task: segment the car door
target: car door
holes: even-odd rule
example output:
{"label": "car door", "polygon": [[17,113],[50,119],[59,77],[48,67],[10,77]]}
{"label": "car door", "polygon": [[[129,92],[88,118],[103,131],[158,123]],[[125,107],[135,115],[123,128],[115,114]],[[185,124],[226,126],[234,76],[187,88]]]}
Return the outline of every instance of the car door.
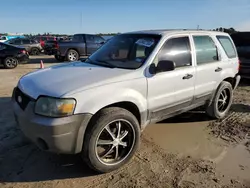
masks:
{"label": "car door", "polygon": [[220,73],[222,69],[220,66],[221,66],[220,55],[215,43],[211,36],[207,35],[193,35],[193,41],[195,51],[196,69],[195,91],[195,98],[194,103],[202,103],[207,100],[211,98],[211,96],[217,87],[217,83],[219,82],[220,78]]}
{"label": "car door", "polygon": [[5,58],[6,54],[6,45],[5,45],[1,43],[0,44],[0,63],[2,59],[3,60]]}
{"label": "car door", "polygon": [[102,37],[98,36],[94,36],[94,41],[96,45],[96,50],[102,46],[105,42],[105,41]]}
{"label": "car door", "polygon": [[190,36],[179,36],[177,37],[172,37],[166,41],[157,55],[154,61],[157,67],[157,63],[162,60],[166,60],[173,61],[176,67],[175,70],[171,71],[158,73],[149,78],[148,79],[148,106],[150,113],[151,117],[150,117],[153,122],[162,120],[170,114],[172,114],[178,111],[189,107],[192,103],[193,98],[194,94],[195,72],[195,67],[193,66],[192,59],[190,44]]}
{"label": "car door", "polygon": [[17,46],[21,46],[22,44],[22,39],[18,38],[16,39],[14,39],[12,43],[9,43],[14,45]]}
{"label": "car door", "polygon": [[30,40],[28,39],[22,39],[22,43],[21,41],[22,45],[21,43],[22,47],[24,47],[29,53],[30,51],[30,46],[31,48]]}
{"label": "car door", "polygon": [[87,54],[91,55],[93,53],[96,51],[97,47],[95,40],[95,36],[93,35],[85,35],[86,39],[87,49]]}

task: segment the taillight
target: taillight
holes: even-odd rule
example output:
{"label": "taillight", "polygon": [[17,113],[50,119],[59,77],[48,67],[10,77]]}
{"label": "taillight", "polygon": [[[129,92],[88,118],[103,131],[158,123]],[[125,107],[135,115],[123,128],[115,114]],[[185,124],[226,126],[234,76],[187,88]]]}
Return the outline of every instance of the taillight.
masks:
{"label": "taillight", "polygon": [[238,63],[238,72],[240,70],[241,62],[239,58]]}
{"label": "taillight", "polygon": [[26,50],[21,50],[20,52],[24,54],[26,54]]}
{"label": "taillight", "polygon": [[57,40],[55,43],[55,48],[58,49],[59,49],[59,46]]}

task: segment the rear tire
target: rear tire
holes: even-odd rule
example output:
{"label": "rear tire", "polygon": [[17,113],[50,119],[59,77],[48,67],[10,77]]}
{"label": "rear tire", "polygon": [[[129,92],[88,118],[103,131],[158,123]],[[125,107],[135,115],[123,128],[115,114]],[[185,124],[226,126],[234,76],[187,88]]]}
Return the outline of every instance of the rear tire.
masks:
{"label": "rear tire", "polygon": [[[81,153],[84,160],[89,167],[96,171],[100,173],[104,173],[112,171],[119,168],[128,162],[133,156],[139,146],[140,138],[140,129],[138,121],[132,113],[122,108],[114,107],[110,107],[102,110],[93,118],[88,126],[85,136],[82,153]],[[103,149],[102,153],[100,149]]]}
{"label": "rear tire", "polygon": [[56,55],[54,56],[57,61],[62,62],[65,60],[65,57],[63,56]]}
{"label": "rear tire", "polygon": [[11,69],[16,68],[18,64],[18,60],[14,57],[6,57],[3,62],[4,67],[7,69]]}
{"label": "rear tire", "polygon": [[32,48],[30,54],[33,55],[39,55],[40,54],[40,50],[37,48]]}
{"label": "rear tire", "polygon": [[232,104],[233,94],[233,90],[232,86],[229,82],[223,81],[218,88],[216,92],[210,105],[207,107],[206,112],[210,117],[218,119],[224,118],[228,112]]}
{"label": "rear tire", "polygon": [[68,50],[68,51],[66,56],[68,61],[73,62],[74,61],[78,61],[80,56],[79,57],[79,53],[75,50],[72,49]]}

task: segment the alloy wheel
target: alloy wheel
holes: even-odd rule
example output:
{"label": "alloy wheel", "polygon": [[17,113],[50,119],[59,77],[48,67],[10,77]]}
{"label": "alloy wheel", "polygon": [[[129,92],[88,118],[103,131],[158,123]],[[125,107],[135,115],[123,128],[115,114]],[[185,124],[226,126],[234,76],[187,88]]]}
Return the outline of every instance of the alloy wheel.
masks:
{"label": "alloy wheel", "polygon": [[135,131],[131,123],[126,120],[122,119],[120,119],[111,122],[105,126],[99,134],[96,141],[96,155],[99,161],[104,164],[107,165],[115,165],[122,162],[124,160],[125,160],[132,150],[134,146],[135,142]]}
{"label": "alloy wheel", "polygon": [[8,58],[6,61],[6,63],[7,67],[12,68],[16,67],[17,63],[17,60],[14,58]]}
{"label": "alloy wheel", "polygon": [[72,61],[76,61],[77,59],[77,53],[75,52],[70,52],[68,56],[69,60]]}
{"label": "alloy wheel", "polygon": [[222,113],[227,110],[230,100],[230,92],[228,88],[226,88],[222,90],[219,96],[219,98],[217,104],[218,111]]}

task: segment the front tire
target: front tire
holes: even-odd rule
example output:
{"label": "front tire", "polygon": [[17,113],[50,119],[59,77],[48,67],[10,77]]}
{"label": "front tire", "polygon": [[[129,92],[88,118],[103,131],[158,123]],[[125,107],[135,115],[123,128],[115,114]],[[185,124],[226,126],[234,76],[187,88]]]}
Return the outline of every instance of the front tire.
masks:
{"label": "front tire", "polygon": [[232,104],[233,94],[233,90],[232,86],[229,82],[223,81],[218,88],[213,98],[213,99],[212,103],[208,106],[206,112],[210,117],[218,119],[224,118],[228,112]]}
{"label": "front tire", "polygon": [[80,60],[79,59],[79,53],[75,50],[71,49],[67,52],[67,56],[66,54],[67,58],[67,60],[71,62],[76,61]]}
{"label": "front tire", "polygon": [[12,69],[16,68],[18,64],[18,60],[14,57],[6,57],[4,60],[3,64],[6,69]]}
{"label": "front tire", "polygon": [[87,129],[83,145],[82,155],[85,162],[93,169],[98,172],[103,173],[109,172],[119,168],[129,161],[132,157],[136,151],[139,146],[140,138],[140,129],[138,121],[132,113],[122,108],[112,107],[101,110],[94,118],[90,123]]}

